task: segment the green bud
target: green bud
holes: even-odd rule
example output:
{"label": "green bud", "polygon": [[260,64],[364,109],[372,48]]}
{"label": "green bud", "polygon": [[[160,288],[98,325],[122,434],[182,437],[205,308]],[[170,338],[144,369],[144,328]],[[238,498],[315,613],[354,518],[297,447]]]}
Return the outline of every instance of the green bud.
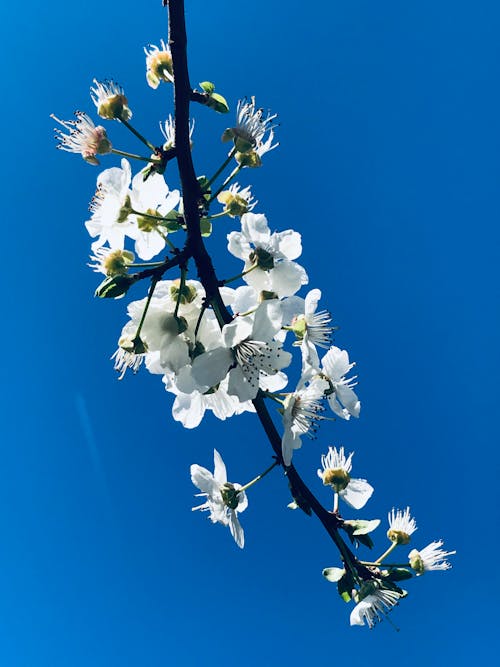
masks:
{"label": "green bud", "polygon": [[345,574],[346,570],[342,568],[330,567],[323,569],[322,573],[325,578],[329,581],[334,583],[339,581]]}
{"label": "green bud", "polygon": [[95,292],[95,296],[101,298],[120,298],[124,296],[134,281],[134,277],[129,275],[118,275],[114,276],[111,276],[105,279],[97,288]]}

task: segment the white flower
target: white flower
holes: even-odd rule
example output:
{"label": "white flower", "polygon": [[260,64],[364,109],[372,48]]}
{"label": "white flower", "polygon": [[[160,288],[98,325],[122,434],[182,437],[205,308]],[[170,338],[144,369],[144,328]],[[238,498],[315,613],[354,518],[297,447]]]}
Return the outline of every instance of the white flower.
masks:
{"label": "white flower", "polygon": [[241,218],[241,232],[231,232],[228,236],[228,251],[245,262],[244,271],[256,267],[244,276],[245,282],[253,287],[257,293],[264,291],[275,292],[279,298],[291,295],[298,291],[303,284],[307,284],[308,278],[304,268],[292,261],[301,255],[302,250],[300,234],[291,229],[271,234],[266,217],[262,214],[246,213]]}
{"label": "white flower", "polygon": [[364,626],[366,621],[370,629],[388,613],[398,603],[402,596],[401,594],[395,591],[387,589],[373,589],[373,592],[369,594],[365,597],[355,606],[350,615],[350,625],[355,625]]}
{"label": "white flower", "polygon": [[136,236],[135,249],[140,258],[147,261],[162,251],[166,243],[167,230],[161,224],[161,218],[166,216],[178,205],[180,198],[179,190],[170,191],[163,177],[159,174],[153,173],[145,181],[143,172],[139,172],[132,181],[131,203],[132,209],[146,215],[131,215],[131,219],[136,221],[138,229]]}
{"label": "white flower", "polygon": [[96,126],[90,117],[82,111],[76,111],[75,114],[77,121],[72,120],[64,121],[59,119],[53,114],[50,116],[68,130],[70,134],[64,134],[62,130],[58,128],[55,129],[55,137],[60,142],[56,148],[75,153],[79,153],[86,162],[95,165],[99,165],[99,161],[95,155],[100,155],[110,153],[112,149],[112,145],[107,136],[105,128],[101,126]]}
{"label": "white flower", "polygon": [[235,183],[226,190],[219,193],[217,200],[219,203],[224,204],[224,212],[231,217],[241,216],[246,213],[252,211],[255,206],[258,202],[256,201],[251,193],[250,187],[241,188],[239,184]]}
{"label": "white flower", "polygon": [[[165,140],[164,149],[172,148],[175,144],[175,121],[173,117],[169,114],[168,118],[164,121],[163,126],[161,122],[159,123],[161,132]],[[192,120],[190,125],[189,132],[190,141],[191,140],[194,128],[195,122],[196,121]]]}
{"label": "white flower", "polygon": [[94,272],[98,272],[108,276],[122,275],[126,273],[129,265],[133,263],[135,258],[134,254],[128,251],[119,249],[115,250],[105,247],[100,247],[95,250],[94,254],[90,256],[91,263],[87,264]]}
{"label": "white flower", "polygon": [[137,227],[128,219],[131,211],[130,198],[131,169],[128,160],[122,159],[121,168],[115,167],[105,170],[98,176],[96,193],[90,205],[91,219],[84,224],[92,237],[99,236],[98,240],[91,245],[93,252],[107,242],[112,250],[123,249],[125,235],[136,238],[137,234]]}
{"label": "white flower", "polygon": [[370,498],[374,490],[372,486],[364,479],[351,478],[350,474],[352,467],[352,458],[354,453],[350,453],[346,459],[343,446],[338,450],[333,447],[329,447],[328,454],[320,456],[323,470],[318,469],[317,474],[322,480],[324,485],[330,485],[349,506],[357,510],[362,508]]}
{"label": "white flower", "polygon": [[218,419],[223,420],[246,411],[255,412],[255,409],[250,401],[240,402],[237,397],[229,395],[227,391],[227,379],[222,381],[217,387],[211,388],[204,392],[200,391],[193,383],[189,373],[189,367],[185,366],[176,375],[172,374],[164,375],[163,380],[166,390],[176,395],[172,409],[172,415],[174,419],[182,424],[185,428],[190,429],[196,428],[202,420],[207,410],[212,412]]}
{"label": "white flower", "polygon": [[301,437],[306,434],[313,439],[317,426],[317,422],[323,418],[319,413],[324,409],[321,403],[327,384],[324,380],[314,379],[307,387],[299,389],[287,396],[284,403],[283,420],[282,453],[284,464],[290,466],[294,450],[302,446]]}
{"label": "white flower", "polygon": [[162,39],[159,46],[148,44],[149,49],[144,46],[144,52],[146,56],[146,76],[149,86],[156,90],[161,81],[168,82],[174,82],[173,72],[172,57],[170,50]]}
{"label": "white flower", "polygon": [[255,99],[253,96],[250,101],[244,100],[238,100],[236,126],[225,131],[223,135],[223,141],[234,140],[235,146],[239,152],[244,153],[251,151],[255,151],[260,158],[264,153],[276,148],[278,144],[272,144],[274,135],[273,130],[277,126],[271,122],[276,118],[276,114],[272,115],[268,113],[264,116],[264,109],[255,107]]}
{"label": "white flower", "polygon": [[329,381],[331,385],[329,395],[327,391],[327,400],[333,412],[338,416],[347,420],[350,416],[359,417],[360,409],[360,401],[352,388],[357,384],[355,381],[357,376],[350,378],[345,377],[354,366],[354,363],[349,363],[348,352],[337,347],[332,346],[322,359],[322,373]]}
{"label": "white flower", "polygon": [[107,80],[100,82],[94,79],[95,87],[91,87],[91,98],[97,109],[99,116],[106,119],[117,119],[126,122],[132,117],[132,113],[128,106],[127,98],[125,97],[123,88],[112,80]]}
{"label": "white flower", "polygon": [[214,448],[214,473],[196,464],[191,465],[191,479],[194,485],[198,487],[202,493],[197,495],[206,496],[206,502],[192,510],[210,511],[209,519],[214,523],[220,523],[225,526],[229,526],[232,535],[236,543],[242,549],[244,545],[244,532],[238,520],[238,514],[244,511],[248,505],[248,501],[244,491],[238,492],[242,487],[238,484],[228,483],[225,465],[219,453]]}
{"label": "white flower", "polygon": [[431,542],[430,544],[420,551],[413,549],[409,554],[409,559],[411,567],[415,570],[418,576],[427,571],[440,570],[447,570],[451,568],[451,564],[446,559],[448,556],[456,554],[456,551],[446,551],[441,549],[444,541],[440,540]]}
{"label": "white flower", "polygon": [[[261,374],[273,375],[290,364],[291,354],[282,350],[281,343],[273,340],[274,336],[281,328],[281,312],[277,300],[269,300],[260,304],[252,315],[237,317],[222,329],[222,346],[211,350],[199,356],[193,361],[192,370],[193,377],[200,387],[214,387],[229,373],[228,393],[236,396],[242,401],[253,399],[257,395]],[[236,366],[229,370],[236,362]]]}
{"label": "white flower", "polygon": [[410,537],[417,529],[416,520],[410,516],[410,507],[407,507],[404,511],[392,509],[388,515],[389,529],[386,536],[393,542],[400,544],[408,544],[410,541]]}

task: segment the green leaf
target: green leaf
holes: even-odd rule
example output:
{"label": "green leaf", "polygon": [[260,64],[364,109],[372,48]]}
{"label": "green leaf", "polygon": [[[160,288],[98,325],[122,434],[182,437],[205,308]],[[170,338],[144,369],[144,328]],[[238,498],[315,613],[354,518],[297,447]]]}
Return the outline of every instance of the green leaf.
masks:
{"label": "green leaf", "polygon": [[211,82],[207,81],[204,81],[199,84],[203,91],[207,93],[207,94],[211,96],[215,89],[215,85]]}
{"label": "green leaf", "polygon": [[229,113],[229,107],[225,98],[221,95],[216,93],[212,93],[206,102],[206,106],[211,108],[220,113]]}
{"label": "green leaf", "polygon": [[322,573],[325,578],[329,581],[334,583],[339,581],[344,575],[346,571],[342,568],[333,567],[329,567],[324,569]]}
{"label": "green leaf", "polygon": [[384,580],[388,580],[392,582],[401,581],[412,578],[413,576],[413,572],[406,568],[395,568],[382,573]]}
{"label": "green leaf", "polygon": [[356,520],[347,520],[343,522],[353,527],[353,536],[365,535],[375,530],[380,524],[380,519],[370,520],[363,520],[360,519]]}
{"label": "green leaf", "polygon": [[200,225],[201,235],[204,237],[208,237],[211,235],[212,231],[212,225],[210,221],[206,218],[202,218],[200,221]]}

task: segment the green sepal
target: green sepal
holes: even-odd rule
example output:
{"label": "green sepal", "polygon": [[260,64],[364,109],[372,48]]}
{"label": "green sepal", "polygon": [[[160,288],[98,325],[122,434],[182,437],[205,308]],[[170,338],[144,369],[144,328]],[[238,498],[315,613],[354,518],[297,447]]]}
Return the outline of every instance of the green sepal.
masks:
{"label": "green sepal", "polygon": [[370,523],[357,520],[348,520],[344,521],[341,527],[347,534],[352,544],[353,544],[357,547],[359,544],[363,544],[369,548],[373,548],[374,544],[372,540],[368,534],[360,533],[362,534],[356,533],[358,529],[357,523]]}
{"label": "green sepal", "polygon": [[383,572],[382,575],[385,581],[390,580],[388,581],[394,582],[401,581],[413,578],[413,573],[410,569],[404,568],[395,568],[387,571],[387,573]]}
{"label": "green sepal", "polygon": [[344,575],[338,580],[337,585],[338,592],[339,594],[345,602],[350,602],[352,598],[352,591],[355,586],[355,582],[351,573],[346,571]]}
{"label": "green sepal", "polygon": [[215,89],[215,85],[211,82],[207,81],[204,81],[199,84],[203,91],[209,95],[213,93]]}
{"label": "green sepal", "polygon": [[217,113],[229,113],[229,107],[225,98],[221,95],[217,93],[212,93],[207,100],[206,105],[210,108],[214,109]]}
{"label": "green sepal", "polygon": [[209,183],[209,179],[204,175],[197,177],[197,179],[200,186],[201,192],[202,190],[203,195],[202,195],[206,202],[210,201],[212,191]]}
{"label": "green sepal", "polygon": [[179,221],[179,215],[178,211],[172,210],[166,215],[164,220],[159,221],[159,225],[164,228],[169,232],[173,232],[177,231],[181,229],[181,225]]}
{"label": "green sepal", "polygon": [[353,527],[353,536],[365,535],[371,532],[377,528],[380,524],[380,519],[368,520],[364,520],[359,519],[355,520],[347,520],[343,522]]}
{"label": "green sepal", "polygon": [[95,292],[95,296],[101,298],[121,298],[126,294],[129,288],[135,280],[133,276],[120,274],[115,276],[106,278],[97,288]]}
{"label": "green sepal", "polygon": [[211,235],[212,231],[212,223],[206,218],[202,218],[200,221],[200,225],[201,235],[204,237],[208,237]]}
{"label": "green sepal", "polygon": [[346,572],[344,568],[332,567],[327,568],[323,569],[322,573],[325,578],[329,581],[335,583],[339,581],[345,574]]}

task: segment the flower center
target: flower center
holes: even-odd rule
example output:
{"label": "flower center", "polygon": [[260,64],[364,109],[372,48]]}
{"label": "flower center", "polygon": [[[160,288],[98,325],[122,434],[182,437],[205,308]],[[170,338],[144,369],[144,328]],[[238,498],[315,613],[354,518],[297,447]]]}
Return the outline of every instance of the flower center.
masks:
{"label": "flower center", "polygon": [[332,486],[337,493],[339,493],[345,489],[348,485],[351,479],[348,473],[344,469],[340,468],[332,469],[334,468],[329,468],[324,471],[323,476],[323,484]]}
{"label": "flower center", "polygon": [[388,539],[392,541],[399,545],[406,545],[410,543],[410,535],[407,533],[401,530],[390,529],[387,533]]}
{"label": "flower center", "polygon": [[232,483],[226,482],[220,489],[221,494],[223,502],[229,508],[233,510],[237,509],[238,503],[238,489],[237,491]]}
{"label": "flower center", "polygon": [[274,268],[274,258],[272,254],[261,247],[256,247],[250,254],[249,258],[252,263],[256,265],[263,270],[270,270]]}

